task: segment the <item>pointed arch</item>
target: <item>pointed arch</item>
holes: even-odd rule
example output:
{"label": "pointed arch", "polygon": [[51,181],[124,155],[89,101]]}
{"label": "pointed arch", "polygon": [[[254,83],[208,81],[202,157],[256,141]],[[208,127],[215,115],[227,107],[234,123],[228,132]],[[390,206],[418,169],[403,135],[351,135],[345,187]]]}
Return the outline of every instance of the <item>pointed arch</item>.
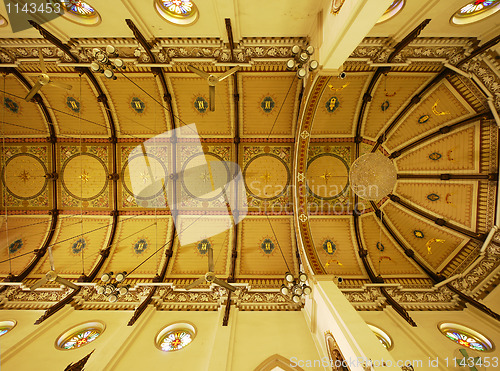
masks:
{"label": "pointed arch", "polygon": [[282,370],[289,371],[305,371],[301,367],[297,366],[293,367],[292,368],[290,359],[288,359],[278,354],[274,354],[266,359],[260,364],[256,367],[254,371],[270,371],[277,367],[281,368]]}

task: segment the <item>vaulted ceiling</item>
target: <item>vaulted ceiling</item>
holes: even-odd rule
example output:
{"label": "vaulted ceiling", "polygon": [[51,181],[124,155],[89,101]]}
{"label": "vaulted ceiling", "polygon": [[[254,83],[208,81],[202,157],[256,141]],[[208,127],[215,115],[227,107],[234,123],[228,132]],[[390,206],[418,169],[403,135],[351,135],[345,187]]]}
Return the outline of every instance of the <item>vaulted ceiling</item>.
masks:
{"label": "vaulted ceiling", "polygon": [[[97,27],[77,26],[62,18],[41,25],[45,30],[30,28],[14,34],[7,27],[0,30],[2,110],[2,154],[0,276],[23,285],[7,289],[5,296],[17,306],[32,307],[26,289],[50,269],[47,248],[52,247],[56,269],[63,277],[83,282],[81,307],[109,305],[91,289],[103,272],[127,271],[133,294],[116,305],[129,308],[153,292],[154,283],[168,283],[157,296],[180,307],[187,301],[213,309],[215,298],[185,298],[182,288],[207,271],[207,257],[198,240],[182,246],[177,234],[196,222],[197,233],[214,248],[215,274],[242,287],[241,306],[266,303],[282,310],[299,308],[277,292],[287,269],[298,273],[300,265],[315,275],[343,276],[346,295],[359,306],[377,306],[366,285],[374,282],[396,284],[399,290],[431,290],[437,279],[468,273],[496,219],[498,164],[498,127],[491,110],[500,108],[498,59],[491,50],[468,62],[463,59],[478,48],[478,25],[461,28],[444,23],[438,4],[429,13],[434,22],[386,65],[395,42],[388,38],[394,29],[407,29],[419,7],[409,0],[403,13],[375,27],[342,66],[347,76],[341,80],[336,72],[320,71],[300,80],[284,66],[295,43],[306,47],[315,28],[309,23],[321,7],[301,1],[288,1],[298,16],[289,16],[288,9],[266,1],[281,22],[255,22],[260,11],[259,2],[235,2],[227,11],[236,16],[233,29],[235,46],[229,40],[220,3],[199,4],[200,18],[193,26],[181,27],[167,23],[151,9],[123,0],[98,4],[103,20]],[[242,169],[247,215],[238,225],[228,224],[226,230],[213,236],[213,224],[227,223],[225,203],[190,189],[208,181],[200,175],[192,186],[168,175],[196,164],[200,157],[209,163],[234,162]],[[399,178],[392,194],[377,202],[363,201],[349,189],[349,168],[359,156],[374,151],[393,159]],[[103,48],[114,44],[127,67],[112,80],[89,70],[93,48]],[[237,63],[243,66],[235,75],[217,84],[215,112],[208,110],[208,83],[187,69],[190,64],[208,73],[221,74]],[[23,100],[40,73],[39,53],[43,54],[51,80],[72,85],[71,91],[45,86],[31,103]],[[134,162],[148,161],[166,181],[149,189],[144,197],[135,197],[134,184],[147,180],[148,175],[134,169]],[[170,132],[195,122],[201,143],[171,136]],[[131,19],[152,48],[134,57],[138,42],[124,19]],[[131,155],[146,141],[166,132],[152,148],[138,157]],[[481,36],[487,37],[498,25],[498,18],[484,21]],[[429,299],[425,305],[437,307],[449,293],[434,289],[437,300]],[[45,295],[39,305],[47,309],[56,299]],[[46,289],[62,293],[66,292],[48,283]],[[355,291],[365,294],[362,300],[352,295]],[[443,308],[455,307],[452,299]]]}

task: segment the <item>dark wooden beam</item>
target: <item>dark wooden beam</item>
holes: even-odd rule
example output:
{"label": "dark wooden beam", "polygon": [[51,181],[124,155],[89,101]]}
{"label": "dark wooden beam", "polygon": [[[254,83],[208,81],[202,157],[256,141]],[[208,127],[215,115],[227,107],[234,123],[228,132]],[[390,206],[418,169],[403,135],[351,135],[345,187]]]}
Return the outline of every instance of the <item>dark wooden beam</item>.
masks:
{"label": "dark wooden beam", "polygon": [[500,42],[500,35],[497,35],[497,36],[485,43],[481,46],[472,51],[470,54],[458,63],[457,63],[456,67],[460,68],[462,65],[468,62],[477,56],[481,54],[498,43]]}
{"label": "dark wooden beam", "polygon": [[461,227],[455,225],[447,221],[442,218],[437,217],[415,206],[404,200],[400,197],[396,195],[392,194],[389,196],[392,201],[417,214],[433,222],[439,226],[443,226],[455,231],[466,236],[480,241],[484,241],[488,235],[474,232]]}
{"label": "dark wooden beam", "polygon": [[69,46],[63,43],[55,36],[45,29],[40,25],[36,22],[32,20],[28,20],[28,21],[34,28],[38,30],[43,37],[45,39],[57,47],[62,51],[70,58],[72,62],[77,63],[79,63],[79,59],[74,55],[72,54]]}
{"label": "dark wooden beam", "polygon": [[415,252],[411,249],[406,246],[403,242],[392,229],[388,224],[386,218],[383,218],[383,213],[373,201],[371,201],[372,208],[375,210],[375,214],[382,223],[385,229],[391,236],[396,242],[404,252],[406,256],[407,256],[411,259],[419,266],[422,271],[424,271],[435,284],[440,282],[446,279],[442,276],[438,275],[429,268],[421,261],[415,256]]}
{"label": "dark wooden beam", "polygon": [[388,63],[391,63],[396,56],[398,54],[416,38],[419,36],[422,31],[428,24],[431,20],[432,19],[426,19],[423,21],[413,30],[402,40],[396,45],[393,51],[389,56],[387,60]]}
{"label": "dark wooden beam", "polygon": [[74,290],[68,295],[45,311],[43,315],[36,320],[34,324],[37,325],[41,323],[60,310],[67,304],[69,304],[73,299],[80,291],[81,287],[77,288],[79,289]]}
{"label": "dark wooden beam", "polygon": [[497,313],[491,310],[490,308],[474,299],[468,295],[465,294],[461,291],[455,288],[451,283],[447,283],[446,286],[449,290],[456,294],[462,301],[467,303],[473,306],[489,316],[493,318],[498,321],[500,321],[500,315]]}
{"label": "dark wooden beam", "polygon": [[125,20],[128,26],[132,31],[136,39],[140,44],[147,54],[151,61],[151,63],[156,63],[156,59],[154,55],[151,51],[152,47],[142,34],[135,25],[133,21],[131,19],[127,19]]}
{"label": "dark wooden beam", "polygon": [[391,159],[397,158],[397,157],[415,147],[440,135],[445,135],[463,126],[478,120],[484,119],[484,120],[493,118],[493,114],[489,111],[483,111],[468,118],[462,120],[454,124],[445,126],[407,145],[399,150],[393,152],[389,157]]}
{"label": "dark wooden beam", "polygon": [[380,287],[380,290],[382,294],[386,299],[387,301],[399,315],[403,318],[413,327],[417,327],[417,325],[406,310],[398,303],[390,295],[384,287]]}
{"label": "dark wooden beam", "polygon": [[127,326],[130,326],[134,325],[137,320],[142,314],[150,303],[157,290],[157,286],[153,286],[149,294],[137,308],[134,312],[133,316],[132,317],[127,324]]}
{"label": "dark wooden beam", "polygon": [[409,173],[407,174],[398,174],[397,177],[399,179],[437,179],[445,181],[450,180],[477,180],[498,181],[498,173],[482,174],[450,174],[446,173],[442,174],[413,174]]}
{"label": "dark wooden beam", "polygon": [[235,62],[234,53],[234,46],[235,48],[233,37],[233,33],[232,28],[231,21],[229,18],[225,18],[225,22],[226,30],[228,37],[229,44],[231,55],[231,61],[234,62]]}

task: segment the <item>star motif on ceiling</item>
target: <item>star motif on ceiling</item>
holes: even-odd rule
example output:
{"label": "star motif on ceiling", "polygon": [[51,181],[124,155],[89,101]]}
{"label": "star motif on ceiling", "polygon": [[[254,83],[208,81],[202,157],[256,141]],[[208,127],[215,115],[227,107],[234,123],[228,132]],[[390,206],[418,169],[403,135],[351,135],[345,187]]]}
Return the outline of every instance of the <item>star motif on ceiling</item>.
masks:
{"label": "star motif on ceiling", "polygon": [[210,172],[207,170],[206,170],[201,174],[200,178],[204,181],[202,182],[207,183],[209,180],[210,182]]}
{"label": "star motif on ceiling", "polygon": [[305,223],[307,221],[308,217],[304,214],[303,213],[299,216],[299,220],[303,223]]}
{"label": "star motif on ceiling", "polygon": [[320,178],[324,179],[326,183],[328,183],[328,179],[332,177],[332,174],[326,171],[324,171],[326,172],[321,175],[320,174]]}
{"label": "star motif on ceiling", "polygon": [[266,184],[268,184],[270,180],[271,176],[270,178],[270,175],[267,170],[266,170],[265,174],[259,177],[262,178],[263,178]]}
{"label": "star motif on ceiling", "polygon": [[31,175],[25,170],[23,170],[18,176],[23,182],[24,183],[25,183],[31,179]]}
{"label": "star motif on ceiling", "polygon": [[304,140],[308,138],[310,134],[305,129],[301,134],[302,139],[304,139]]}
{"label": "star motif on ceiling", "polygon": [[90,176],[86,170],[83,170],[80,176],[79,177],[82,182],[87,183],[89,181],[90,177]]}
{"label": "star motif on ceiling", "polygon": [[303,172],[299,172],[297,175],[297,181],[299,182],[303,182],[305,178],[305,176]]}

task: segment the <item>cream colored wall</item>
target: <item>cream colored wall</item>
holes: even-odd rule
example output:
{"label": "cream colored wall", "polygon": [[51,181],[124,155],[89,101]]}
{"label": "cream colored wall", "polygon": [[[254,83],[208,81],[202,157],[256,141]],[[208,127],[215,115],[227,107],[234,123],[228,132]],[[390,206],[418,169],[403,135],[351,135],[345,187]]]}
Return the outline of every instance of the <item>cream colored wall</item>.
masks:
{"label": "cream colored wall", "polygon": [[[302,312],[240,312],[232,307],[229,326],[222,327],[223,309],[219,312],[185,311],[157,311],[149,306],[133,327],[126,325],[133,313],[129,311],[80,311],[67,306],[46,321],[39,325],[32,324],[44,311],[1,311],[0,320],[15,319],[18,325],[10,332],[0,338],[1,370],[24,370],[33,369],[42,370],[63,369],[72,362],[76,362],[95,349],[86,366],[86,371],[117,370],[154,370],[161,369],[195,371],[208,370],[214,371],[233,370],[241,371],[253,370],[266,359],[275,354],[279,354],[287,358],[296,357],[300,359],[320,359]],[[154,340],[159,331],[168,325],[177,322],[189,322],[196,328],[197,334],[191,345],[180,351],[168,353],[160,351],[155,347]],[[55,341],[65,331],[83,322],[96,320],[104,323],[106,327],[102,335],[91,344],[74,350],[63,351],[55,348]],[[304,370],[323,370],[323,368],[303,367]]]}
{"label": "cream colored wall", "polygon": [[[422,367],[414,362],[415,369],[422,370],[460,370],[453,365],[453,358],[460,347],[439,332],[438,325],[442,322],[449,322],[461,324],[479,332],[488,337],[495,345],[500,346],[500,323],[488,317],[474,308],[457,311],[428,311],[408,312],[417,324],[416,328],[410,326],[391,308],[387,308],[383,311],[367,311],[359,312],[365,321],[380,328],[389,334],[393,341],[394,347],[389,353],[397,360],[415,362],[422,361]],[[498,351],[485,353],[468,350],[469,356],[494,356],[499,357]],[[429,364],[429,358],[435,363]],[[496,368],[487,368],[491,371]],[[448,357],[448,365],[445,361]]]}

